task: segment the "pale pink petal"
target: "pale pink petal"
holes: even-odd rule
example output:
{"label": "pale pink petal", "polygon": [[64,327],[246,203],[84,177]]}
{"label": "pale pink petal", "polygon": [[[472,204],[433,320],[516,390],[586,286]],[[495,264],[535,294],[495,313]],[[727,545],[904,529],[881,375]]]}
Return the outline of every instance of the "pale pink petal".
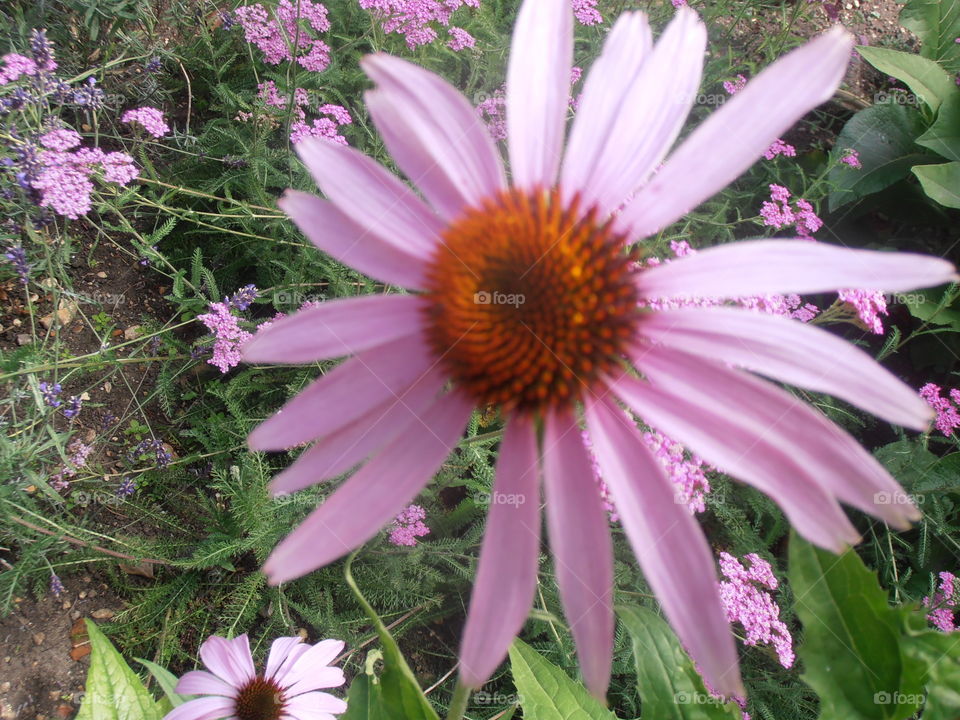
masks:
{"label": "pale pink petal", "polygon": [[570,411],[552,414],[546,418],[543,445],[546,510],[551,549],[564,613],[574,638],[584,683],[593,696],[604,699],[610,679],[614,633],[614,617],[612,603],[613,573],[613,552],[608,519],[592,474],[591,464],[575,418]]}
{"label": "pale pink petal", "polygon": [[[683,353],[659,348],[653,351],[639,351],[633,355],[637,366],[672,397],[677,407],[688,407],[686,421],[691,424],[699,420],[700,428],[691,428],[675,439],[713,463],[706,449],[695,446],[689,438],[696,433],[706,433],[707,417],[711,417],[714,442],[729,447],[734,443],[732,428],[740,427],[745,436],[755,435],[752,447],[743,439],[741,463],[764,453],[782,454],[780,461],[770,459],[767,480],[785,485],[783,490],[764,490],[778,503],[806,501],[796,496],[818,484],[826,492],[901,529],[920,516],[890,474],[849,435],[800,399],[769,383],[742,372]],[[856,542],[856,534],[848,524],[846,532],[837,527],[837,540],[849,533],[848,542]],[[895,493],[901,502],[887,504],[876,496]],[[834,550],[842,548],[810,536],[811,541]],[[738,475],[737,467],[726,466],[732,474]],[[724,434],[724,425],[732,429],[729,435]],[[718,458],[718,465],[724,469],[724,462]],[[651,416],[650,422],[660,423]]]}
{"label": "pale pink petal", "polygon": [[821,486],[810,470],[796,459],[789,450],[776,443],[748,418],[742,417],[732,408],[723,413],[719,407],[706,407],[710,398],[689,399],[689,395],[663,385],[659,376],[655,385],[626,378],[614,383],[614,390],[643,420],[685,446],[709,463],[766,493],[778,503],[799,533],[819,546],[838,552],[859,540],[859,536],[835,498]]}
{"label": "pale pink petal", "polygon": [[337,720],[333,715],[346,712],[347,708],[346,702],[330,694],[321,692],[310,692],[292,698],[288,701],[286,714],[295,720]]}
{"label": "pale pink petal", "polygon": [[693,10],[684,7],[679,10],[640,69],[623,99],[623,103],[597,156],[591,173],[587,176],[564,178],[564,182],[574,182],[584,195],[585,205],[599,204],[602,210],[611,213],[622,205],[631,193],[642,185],[675,141],[694,102],[700,85],[707,35],[705,27]]}
{"label": "pale pink petal", "polygon": [[302,638],[297,636],[293,637],[284,637],[276,638],[272,643],[267,659],[265,671],[265,677],[272,678],[276,675],[281,676],[286,673],[292,665],[291,651],[298,647],[303,645]]}
{"label": "pale pink petal", "polygon": [[164,716],[163,720],[222,720],[233,717],[234,701],[230,698],[215,696],[193,699],[174,708]]}
{"label": "pale pink petal", "polygon": [[386,242],[377,235],[349,218],[332,203],[310,194],[294,190],[287,190],[283,197],[278,200],[278,205],[294,222],[311,243],[340,262],[378,280],[410,289],[424,289],[424,263],[421,256]]}
{"label": "pale pink petal", "polygon": [[373,295],[329,301],[320,305],[306,308],[293,315],[274,321],[270,326],[258,332],[242,346],[241,355],[245,362],[309,363],[353,354],[372,347],[416,332],[421,326],[425,302],[417,295]]}
{"label": "pale pink petal", "polygon": [[270,490],[275,496],[290,493],[342,474],[362,461],[391,441],[410,423],[417,423],[422,412],[438,395],[448,379],[439,370],[429,370],[410,386],[354,421],[325,436],[305,452],[292,464],[271,481]]}
{"label": "pale pink petal", "polygon": [[375,161],[353,148],[318,138],[308,138],[296,144],[295,148],[321,190],[345,215],[380,238],[386,243],[427,260],[436,247],[443,225],[440,219],[403,183]]}
{"label": "pale pink petal", "polygon": [[575,192],[590,192],[582,180],[591,176],[614,125],[624,112],[624,105],[628,92],[652,46],[651,32],[644,12],[625,12],[620,15],[604,42],[602,53],[592,66],[587,75],[564,155],[560,186],[564,192],[564,200],[569,202]]}
{"label": "pale pink petal", "polygon": [[245,679],[248,680],[256,676],[256,671],[247,634],[243,633],[228,641],[229,642],[235,666]]}
{"label": "pale pink petal", "polygon": [[847,288],[896,292],[935,286],[960,279],[951,263],[937,257],[901,252],[884,252],[844,248],[807,240],[755,240],[730,243],[712,247],[658,266],[643,270],[638,276],[637,287],[645,298],[723,299],[777,293],[815,293]]}
{"label": "pale pink petal", "polygon": [[430,355],[423,339],[419,336],[410,336],[371,348],[345,361],[334,369],[305,388],[276,414],[257,427],[247,439],[252,450],[276,450],[289,448],[336,431],[380,405],[395,398],[425,375],[435,362]]}
{"label": "pale pink petal", "polygon": [[572,27],[572,11],[569,0],[527,0],[521,4],[512,39],[506,86],[506,107],[507,137],[513,185],[525,189],[548,188],[554,185],[561,159],[570,83],[573,38]]}
{"label": "pale pink petal", "polygon": [[757,76],[698,127],[669,158],[664,166],[624,209],[619,219],[620,227],[632,237],[646,237],[669,225],[733,181],[753,164],[773,142],[810,110],[830,99],[841,81],[849,61],[854,37],[838,26],[783,57]]}
{"label": "pale pink petal", "polygon": [[500,157],[483,121],[463,95],[436,74],[404,60],[382,53],[365,57],[361,65],[378,86],[377,90],[366,94],[367,106],[388,150],[400,168],[440,214],[448,220],[456,218],[466,206],[479,206],[482,200],[506,186]]}
{"label": "pale pink petal", "polygon": [[713,556],[700,528],[684,504],[677,502],[673,484],[664,474],[660,463],[651,456],[633,422],[611,402],[588,397],[585,403],[588,431],[600,465],[602,476],[610,489],[620,519],[635,554],[671,625],[707,680],[718,693],[729,697],[745,695],[739,671],[734,639],[725,617],[718,591]]}
{"label": "pale pink petal", "polygon": [[370,539],[420,492],[459,440],[472,410],[472,404],[455,392],[439,400],[421,416],[422,422],[410,426],[338,489],[274,550],[263,568],[272,585],[299,577],[344,555]]}
{"label": "pale pink petal", "polygon": [[783,382],[836,396],[888,421],[918,430],[925,429],[934,413],[912,388],[903,383],[858,347],[820,328],[786,318],[733,308],[692,308],[646,313],[642,322],[642,333],[648,339],[685,352],[753,370]]}
{"label": "pale pink petal", "polygon": [[514,414],[507,426],[499,455],[493,492],[460,653],[461,678],[468,687],[479,688],[489,679],[506,656],[509,646],[522,627],[531,608],[536,582],[540,540],[539,463],[535,428],[529,419]]}
{"label": "pale pink petal", "polygon": [[190,671],[182,676],[176,686],[176,693],[184,695],[218,695],[230,697],[236,695],[237,689],[219,677],[209,672],[203,671]]}
{"label": "pale pink petal", "polygon": [[250,677],[244,663],[238,662],[232,643],[218,636],[210,636],[201,646],[199,651],[200,657],[206,667],[213,673],[234,687],[241,687]]}
{"label": "pale pink petal", "polygon": [[337,667],[328,667],[333,660],[343,651],[345,645],[343,641],[328,639],[315,644],[299,657],[296,664],[284,678],[284,684],[292,696],[323,688],[339,687],[344,684],[345,678],[342,670]]}

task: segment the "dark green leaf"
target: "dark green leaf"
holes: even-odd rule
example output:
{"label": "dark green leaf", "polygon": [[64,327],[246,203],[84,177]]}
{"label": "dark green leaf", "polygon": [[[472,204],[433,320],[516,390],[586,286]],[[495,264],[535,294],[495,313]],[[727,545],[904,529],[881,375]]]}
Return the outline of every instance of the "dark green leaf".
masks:
{"label": "dark green leaf", "polygon": [[667,623],[656,614],[646,608],[619,606],[617,612],[632,639],[638,678],[638,690],[642,700],[643,720],[734,720],[741,717],[740,711],[731,703],[725,703],[707,693],[702,679]]}
{"label": "dark green leaf", "polygon": [[958,92],[953,80],[945,70],[934,61],[915,54],[880,47],[860,46],[857,49],[861,56],[880,71],[897,79],[907,85],[920,102],[925,104],[935,113],[942,103],[953,93]]}
{"label": "dark green leaf", "polygon": [[883,189],[908,176],[912,166],[926,162],[936,162],[935,156],[926,153],[915,141],[925,130],[923,119],[915,108],[897,104],[878,104],[859,112],[851,118],[838,136],[835,146],[842,151],[851,148],[859,153],[862,169],[854,169],[842,164],[832,169],[829,178],[834,187],[828,199],[831,210]]}
{"label": "dark green leaf", "polygon": [[150,672],[156,680],[172,707],[178,706],[191,697],[177,694],[175,690],[178,680],[170,671],[148,660],[135,658],[137,662],[145,666]]}
{"label": "dark green leaf", "polygon": [[912,172],[917,176],[926,194],[932,199],[946,207],[960,208],[960,161],[956,161],[937,165],[923,165],[912,168]]}
{"label": "dark green leaf", "polygon": [[891,608],[875,576],[852,549],[838,556],[815,547],[795,534],[789,548],[789,570],[798,616],[803,624],[804,641],[798,652],[805,670],[802,677],[820,696],[822,720],[858,720],[863,719],[904,720],[915,713],[921,702],[923,664],[906,654],[901,646],[901,629],[906,610]]}
{"label": "dark green leaf", "polygon": [[581,684],[575,682],[560,668],[549,662],[529,646],[517,638],[510,649],[511,668],[524,712],[524,717],[533,720],[616,720],[616,716],[594,699]]}
{"label": "dark green leaf", "polygon": [[950,74],[960,72],[960,44],[955,43],[955,38],[960,36],[960,3],[949,0],[909,0],[904,6],[900,15],[900,24],[921,38],[922,43],[921,56],[939,61]]}
{"label": "dark green leaf", "polygon": [[960,161],[960,90],[950,96],[941,106],[935,121],[927,131],[917,139],[917,143],[934,151],[951,161]]}
{"label": "dark green leaf", "polygon": [[392,720],[382,697],[381,686],[375,682],[372,676],[364,674],[356,677],[350,687],[347,700],[348,710],[341,716],[341,720]]}

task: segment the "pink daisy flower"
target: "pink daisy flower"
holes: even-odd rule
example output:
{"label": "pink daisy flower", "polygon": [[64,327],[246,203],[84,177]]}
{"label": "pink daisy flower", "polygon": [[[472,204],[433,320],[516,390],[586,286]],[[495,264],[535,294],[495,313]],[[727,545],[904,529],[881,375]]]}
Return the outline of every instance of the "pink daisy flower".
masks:
{"label": "pink daisy flower", "polygon": [[176,693],[201,696],[176,707],[165,716],[164,720],[335,720],[334,714],[344,713],[348,707],[344,701],[319,689],[344,685],[345,679],[342,669],[329,666],[344,648],[343,641],[328,639],[311,646],[302,642],[301,637],[280,637],[273,641],[263,674],[256,673],[247,635],[243,634],[231,640],[211,635],[200,647],[200,657],[209,671],[190,671],[177,682]]}
{"label": "pink daisy flower", "polygon": [[242,348],[249,362],[313,363],[322,358],[353,356],[312,384],[249,435],[252,450],[278,450],[317,441],[271,483],[274,493],[293,492],[366,463],[277,547],[263,568],[273,584],[291,580],[339,558],[373,537],[416,497],[457,444],[474,408],[498,404],[508,419],[494,482],[491,506],[460,652],[461,687],[479,688],[495,671],[531,609],[539,563],[541,484],[560,593],[587,688],[602,697],[609,682],[614,632],[612,544],[607,515],[580,432],[585,425],[625,533],[670,622],[712,686],[725,696],[744,695],[734,643],[719,596],[715,564],[706,538],[622,406],[702,459],[773,496],[802,535],[835,552],[860,539],[840,500],[902,528],[919,516],[912,504],[875,504],[875,493],[900,491],[896,482],[852,437],[791,394],[747,371],[839,397],[895,423],[920,430],[933,414],[925,402],[867,354],[826,331],[790,319],[728,307],[641,308],[646,299],[816,293],[844,287],[897,291],[947,282],[956,277],[949,262],[920,255],[852,250],[804,240],[758,240],[714,247],[656,267],[640,268],[628,246],[667,227],[741,174],[804,113],[833,96],[850,57],[852,38],[839,27],[823,34],[755,77],[666,157],[697,97],[707,34],[695,11],[681,7],[655,45],[644,13],[620,16],[586,80],[579,111],[564,145],[572,50],[572,12],[568,0],[524,0],[515,28],[506,86],[506,116],[511,182],[484,124],[464,97],[437,75],[398,58],[376,53],[361,63],[377,87],[365,96],[372,117],[399,169],[414,180],[424,200],[387,170],[354,149],[323,140],[306,140],[296,148],[327,199],[291,190],[279,204],[319,249],[381,281],[415,292],[331,301],[275,322]]}

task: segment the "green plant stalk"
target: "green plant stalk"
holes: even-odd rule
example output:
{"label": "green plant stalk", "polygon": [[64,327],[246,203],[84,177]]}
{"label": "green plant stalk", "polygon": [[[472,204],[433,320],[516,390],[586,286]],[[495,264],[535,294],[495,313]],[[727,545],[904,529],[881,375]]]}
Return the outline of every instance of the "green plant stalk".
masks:
{"label": "green plant stalk", "polygon": [[463,684],[462,680],[458,680],[447,714],[447,720],[462,720],[465,713],[471,692],[470,688]]}

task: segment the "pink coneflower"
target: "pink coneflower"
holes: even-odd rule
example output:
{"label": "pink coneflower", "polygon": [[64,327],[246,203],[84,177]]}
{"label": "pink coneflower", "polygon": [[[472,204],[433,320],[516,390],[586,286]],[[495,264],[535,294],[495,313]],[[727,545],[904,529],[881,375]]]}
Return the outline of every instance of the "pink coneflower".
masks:
{"label": "pink coneflower", "polygon": [[345,712],[348,706],[342,700],[319,689],[343,686],[345,679],[341,668],[328,667],[345,646],[342,641],[327,639],[312,646],[302,642],[301,637],[280,637],[273,641],[263,674],[256,673],[247,635],[243,634],[231,640],[211,635],[200,647],[200,657],[209,671],[190,671],[180,679],[175,691],[180,694],[201,696],[176,707],[165,716],[164,720],[335,720],[334,715]]}
{"label": "pink coneflower", "polygon": [[365,464],[278,546],[264,567],[271,583],[285,582],[331,562],[370,539],[420,492],[458,442],[474,408],[499,405],[507,421],[496,472],[491,504],[460,655],[461,688],[480,687],[499,665],[531,609],[538,567],[541,483],[560,594],[587,687],[601,697],[609,682],[614,629],[612,544],[608,520],[579,430],[585,425],[626,535],[669,620],[713,687],[726,696],[743,695],[734,642],[721,605],[711,547],[621,404],[697,456],[773,496],[802,535],[835,552],[860,539],[839,505],[840,500],[903,528],[919,516],[912,504],[875,504],[877,492],[901,492],[892,477],[853,438],[787,391],[744,370],[842,398],[892,422],[923,429],[933,413],[923,400],[861,350],[816,326],[732,307],[640,308],[643,298],[813,293],[844,287],[898,291],[955,279],[951,263],[918,255],[851,250],[805,240],[758,240],[710,248],[664,265],[641,269],[627,247],[677,221],[746,170],[797,118],[831,97],[844,74],[853,39],[839,27],[820,36],[758,75],[703,123],[664,161],[697,97],[707,34],[695,11],[682,7],[654,46],[644,13],[621,15],[585,82],[581,105],[564,148],[572,48],[572,15],[568,0],[525,0],[515,28],[506,87],[507,133],[512,182],[508,184],[496,146],[466,99],[433,72],[381,53],[362,61],[377,87],[366,95],[369,111],[393,159],[426,200],[364,154],[330,142],[305,140],[297,150],[328,200],[290,190],[279,203],[318,248],[379,280],[417,292],[337,300],[277,321],[243,347],[244,360],[309,364],[323,358],[354,356],[309,386],[249,436],[251,449],[278,450],[318,441],[271,484],[276,493],[292,492]]}

